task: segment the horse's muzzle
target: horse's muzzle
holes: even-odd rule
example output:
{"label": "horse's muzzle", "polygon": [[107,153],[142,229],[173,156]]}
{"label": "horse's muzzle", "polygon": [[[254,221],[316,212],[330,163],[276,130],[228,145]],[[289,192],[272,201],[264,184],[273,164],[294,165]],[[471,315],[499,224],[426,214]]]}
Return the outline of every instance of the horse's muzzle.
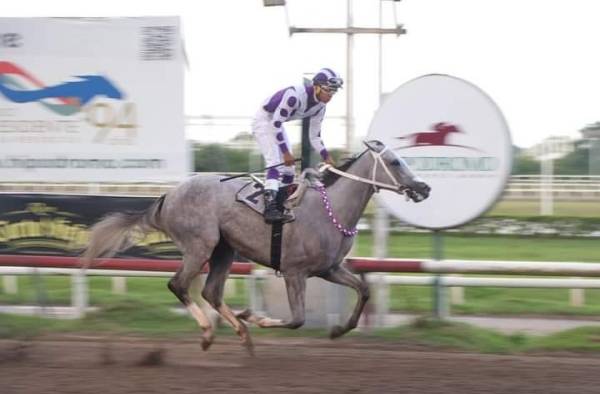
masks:
{"label": "horse's muzzle", "polygon": [[406,195],[412,200],[417,203],[423,201],[428,198],[431,190],[431,187],[424,182],[417,181],[411,188],[406,190]]}

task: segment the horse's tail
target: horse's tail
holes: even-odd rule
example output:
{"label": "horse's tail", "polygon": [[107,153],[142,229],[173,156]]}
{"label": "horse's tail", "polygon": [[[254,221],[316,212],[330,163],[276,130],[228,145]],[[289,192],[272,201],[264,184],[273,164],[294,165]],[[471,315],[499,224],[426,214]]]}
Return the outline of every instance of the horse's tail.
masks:
{"label": "horse's tail", "polygon": [[149,207],[145,210],[141,211],[112,213],[106,216],[90,228],[90,237],[88,245],[81,257],[81,264],[83,268],[88,268],[96,258],[101,257],[109,258],[115,255],[115,254],[128,248],[134,244],[134,235],[143,235],[153,230],[162,230],[160,214],[166,195],[162,195]]}

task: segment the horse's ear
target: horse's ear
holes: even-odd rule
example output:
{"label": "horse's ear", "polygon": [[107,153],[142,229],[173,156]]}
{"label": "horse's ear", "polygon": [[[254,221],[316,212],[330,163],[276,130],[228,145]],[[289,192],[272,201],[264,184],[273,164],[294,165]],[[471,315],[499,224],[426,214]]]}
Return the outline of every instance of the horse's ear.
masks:
{"label": "horse's ear", "polygon": [[384,148],[384,144],[377,140],[373,140],[367,141],[368,140],[363,140],[363,142],[367,148],[378,153]]}

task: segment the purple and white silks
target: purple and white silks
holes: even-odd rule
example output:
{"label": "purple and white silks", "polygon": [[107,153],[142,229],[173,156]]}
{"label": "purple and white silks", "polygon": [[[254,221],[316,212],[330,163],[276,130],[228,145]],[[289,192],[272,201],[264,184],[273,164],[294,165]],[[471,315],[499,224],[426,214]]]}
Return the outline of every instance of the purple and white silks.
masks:
{"label": "purple and white silks", "polygon": [[[252,124],[252,131],[257,141],[262,154],[265,158],[267,167],[283,162],[283,154],[290,151],[290,142],[282,124],[288,121],[306,118],[310,118],[309,140],[312,146],[325,160],[329,155],[321,139],[321,126],[325,113],[326,105],[316,100],[313,85],[301,85],[288,87],[277,92],[265,100],[256,114]],[[293,182],[294,172],[294,167],[281,166],[276,169],[270,170],[266,173],[267,182],[265,186],[270,189],[278,188],[278,179],[282,176],[282,183],[287,184]]]}

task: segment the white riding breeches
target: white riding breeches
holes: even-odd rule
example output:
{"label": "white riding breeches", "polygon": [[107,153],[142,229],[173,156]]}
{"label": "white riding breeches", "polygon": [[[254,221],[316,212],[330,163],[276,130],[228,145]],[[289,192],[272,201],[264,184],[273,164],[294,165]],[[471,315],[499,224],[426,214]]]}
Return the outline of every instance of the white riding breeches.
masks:
{"label": "white riding breeches", "polygon": [[[257,113],[252,123],[252,131],[259,146],[259,148],[265,160],[267,167],[273,166],[283,162],[283,154],[280,149],[276,137],[277,130],[272,124],[272,115],[266,111],[260,109]],[[281,165],[276,168],[279,176],[289,179],[293,179],[295,172],[294,166],[287,166]],[[273,179],[273,171],[269,172],[267,169],[265,187],[267,189],[276,190],[280,187],[277,179]],[[286,145],[291,148],[287,134],[281,129]]]}

